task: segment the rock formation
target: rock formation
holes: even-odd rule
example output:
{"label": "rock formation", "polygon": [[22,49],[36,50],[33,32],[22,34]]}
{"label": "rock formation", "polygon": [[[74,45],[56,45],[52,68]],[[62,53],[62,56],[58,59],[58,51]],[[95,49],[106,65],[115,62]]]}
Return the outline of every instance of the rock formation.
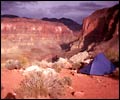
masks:
{"label": "rock formation", "polygon": [[[14,50],[14,54],[18,55],[20,53],[24,54],[22,55],[27,55],[27,58],[32,59],[42,60],[43,59],[50,60],[56,56],[56,55],[60,55],[67,51],[69,51],[71,47],[70,47],[72,42],[76,41],[76,39],[78,39],[77,35],[73,34],[76,32],[74,31],[73,31],[67,26],[60,22],[54,22],[41,20],[37,19],[16,17],[14,18],[9,18],[9,16],[5,17],[2,17],[1,20],[1,29],[2,41],[2,54],[12,54]],[[77,31],[77,34],[81,33],[79,32],[81,31]],[[61,19],[62,21],[64,20],[65,22],[65,19]],[[63,47],[65,47],[65,48],[61,48]],[[5,40],[7,41],[4,41]],[[62,44],[62,47],[61,46]],[[18,48],[15,48],[16,47]]]}
{"label": "rock formation", "polygon": [[[113,55],[112,59],[118,59],[119,49],[119,5],[115,5],[115,6],[108,8],[101,9],[96,11],[89,16],[87,17],[83,20],[82,28],[81,30],[81,25],[80,25],[73,21],[69,19],[63,18],[59,19],[53,18],[44,18],[41,20],[36,19],[15,17],[16,18],[2,17],[1,20],[1,33],[4,34],[2,33],[14,34],[14,35],[20,43],[20,48],[22,48],[21,43],[27,43],[29,39],[30,40],[28,44],[26,45],[30,46],[30,49],[35,52],[39,52],[42,56],[43,55],[43,51],[48,53],[47,56],[50,54],[55,56],[59,54],[57,53],[56,53],[52,50],[59,51],[60,56],[61,54],[66,57],[70,57],[81,51],[87,50],[88,51],[93,51],[94,53],[103,52],[107,52],[109,56]],[[10,42],[11,40],[14,42],[16,41],[12,39],[12,34],[11,37]],[[79,47],[81,48],[77,48],[78,42],[79,40]],[[76,32],[79,35],[75,35]],[[23,46],[24,50],[26,46]],[[35,34],[33,35],[29,36],[31,35],[29,34]],[[39,50],[38,46],[39,47],[41,48]],[[66,54],[63,52],[67,52]]]}
{"label": "rock formation", "polygon": [[62,41],[64,42],[68,42],[72,40],[73,38],[73,41],[75,37],[72,30],[70,30],[67,26],[62,23],[58,22],[50,22],[36,19],[20,18],[12,18],[12,19],[8,17],[4,17],[0,20],[2,21],[1,24],[1,31],[2,33],[15,34],[13,33],[18,34],[39,34],[39,37],[42,38],[49,38]]}
{"label": "rock formation", "polygon": [[80,40],[80,46],[82,50],[81,51],[87,50],[90,51],[94,51],[99,52],[103,51],[103,52],[107,51],[111,49],[114,49],[117,53],[118,55],[119,51],[119,5],[115,5],[115,6],[108,8],[101,9],[96,11],[89,16],[84,19],[83,22],[82,34],[82,38],[80,38],[81,42]]}

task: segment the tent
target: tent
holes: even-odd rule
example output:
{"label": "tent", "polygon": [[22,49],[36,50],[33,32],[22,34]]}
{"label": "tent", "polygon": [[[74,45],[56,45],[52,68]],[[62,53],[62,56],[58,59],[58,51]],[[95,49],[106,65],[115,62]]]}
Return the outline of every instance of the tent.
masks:
{"label": "tent", "polygon": [[103,53],[99,53],[93,60],[91,63],[86,66],[85,66],[81,69],[78,71],[80,73],[94,75],[103,75],[112,73],[115,69],[115,66],[107,59]]}

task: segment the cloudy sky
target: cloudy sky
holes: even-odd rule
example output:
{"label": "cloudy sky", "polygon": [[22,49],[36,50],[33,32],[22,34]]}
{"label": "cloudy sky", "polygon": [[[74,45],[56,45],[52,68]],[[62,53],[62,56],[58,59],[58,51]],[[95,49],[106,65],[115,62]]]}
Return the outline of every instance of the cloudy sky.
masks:
{"label": "cloudy sky", "polygon": [[100,9],[106,7],[110,7],[114,5],[119,3],[119,1],[1,1],[1,14],[12,14],[17,15],[21,17],[25,17],[34,18],[40,19],[44,17],[53,18],[60,18],[64,17],[72,19],[77,22],[80,23],[82,23],[83,18],[86,17],[95,11],[95,10]]}

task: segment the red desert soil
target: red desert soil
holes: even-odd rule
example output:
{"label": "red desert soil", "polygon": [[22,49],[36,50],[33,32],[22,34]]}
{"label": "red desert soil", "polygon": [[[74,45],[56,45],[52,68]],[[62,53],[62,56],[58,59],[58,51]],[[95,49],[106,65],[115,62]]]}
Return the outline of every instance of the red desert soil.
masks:
{"label": "red desert soil", "polygon": [[[70,70],[65,69],[61,71],[61,75],[64,76],[68,76],[72,78],[72,86],[70,86],[74,89],[68,89],[68,91],[66,95],[67,96],[65,96],[61,98],[65,98],[69,99],[67,98],[83,99],[87,98],[88,99],[92,98],[99,99],[99,98],[106,99],[110,99],[110,98],[114,99],[118,99],[119,97],[119,80],[117,80],[110,78],[102,76],[91,76],[83,74],[79,74],[75,73],[76,74],[72,75]],[[71,93],[73,92],[75,92],[73,96]]]}
{"label": "red desert soil", "polygon": [[1,73],[1,77],[2,83],[1,81],[3,89],[2,90],[1,94],[1,98],[4,98],[7,94],[8,93],[10,92],[13,93],[13,89],[18,88],[19,85],[22,79],[24,78],[21,73],[17,70],[8,70],[4,68],[5,69],[2,69]]}
{"label": "red desert soil", "polygon": [[[109,99],[109,98],[118,99],[119,97],[119,80],[116,80],[111,78],[100,76],[91,76],[82,74],[78,74],[74,73],[74,74],[75,75],[71,74],[71,70],[65,69],[63,69],[60,73],[61,76],[64,77],[62,76],[67,76],[72,78],[72,86],[70,86],[74,89],[67,88],[66,95],[64,96],[59,97],[62,98],[72,98],[76,99],[77,98],[81,99],[86,98],[96,98],[96,99],[100,98]],[[2,86],[3,86],[1,98],[4,98],[7,94],[8,92],[12,92],[13,90],[14,89],[18,87],[19,85],[19,84],[23,78],[20,72],[16,70],[12,70],[2,69]]]}

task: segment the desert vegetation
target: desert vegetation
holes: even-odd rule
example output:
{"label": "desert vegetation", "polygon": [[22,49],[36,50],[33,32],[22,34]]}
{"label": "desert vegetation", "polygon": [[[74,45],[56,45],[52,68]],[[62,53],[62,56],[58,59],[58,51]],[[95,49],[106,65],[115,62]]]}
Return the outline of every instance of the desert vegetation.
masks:
{"label": "desert vegetation", "polygon": [[33,72],[31,73],[27,76],[26,77],[21,83],[20,86],[21,87],[16,90],[15,91],[16,95],[17,93],[18,98],[24,98],[22,99],[29,98],[38,98],[42,97],[42,96],[46,98],[47,97],[53,98],[55,99],[59,97],[60,96],[65,94],[65,91],[66,85],[71,85],[71,83],[72,83],[70,78],[68,77],[61,78],[58,76],[53,74],[47,73],[49,74],[43,74],[43,72]]}
{"label": "desert vegetation", "polygon": [[[119,33],[118,30],[119,26],[118,19],[118,5],[111,8],[106,8],[95,12],[83,20],[82,26],[81,30],[75,31],[75,23],[69,23],[68,19],[64,18],[59,19],[46,19],[40,20],[28,18],[22,18],[18,17],[12,18],[1,18],[2,21],[1,26],[1,58],[2,80],[2,84],[1,88],[2,92],[10,91],[14,90],[14,93],[9,92],[7,96],[14,94],[16,98],[23,99],[38,99],[42,98],[57,99],[67,96],[67,98],[83,98],[87,97],[88,98],[92,97],[97,98],[102,95],[103,98],[108,98],[109,96],[117,98],[118,97],[117,90],[119,86],[118,84],[119,76],[119,48],[118,43],[119,45],[118,38]],[[80,69],[89,64],[93,61],[97,54],[103,52],[108,59],[114,64],[116,69],[108,75],[98,76],[95,77],[91,75],[86,75],[79,73]],[[114,66],[110,67],[105,63],[107,67],[111,70]],[[102,67],[101,58],[100,61],[101,65],[98,63],[99,66]],[[94,72],[97,72],[97,67]],[[8,88],[5,90],[5,86]],[[16,86],[16,82],[17,84],[19,87]],[[108,69],[104,67],[103,69]],[[102,69],[98,71],[99,73]]]}

